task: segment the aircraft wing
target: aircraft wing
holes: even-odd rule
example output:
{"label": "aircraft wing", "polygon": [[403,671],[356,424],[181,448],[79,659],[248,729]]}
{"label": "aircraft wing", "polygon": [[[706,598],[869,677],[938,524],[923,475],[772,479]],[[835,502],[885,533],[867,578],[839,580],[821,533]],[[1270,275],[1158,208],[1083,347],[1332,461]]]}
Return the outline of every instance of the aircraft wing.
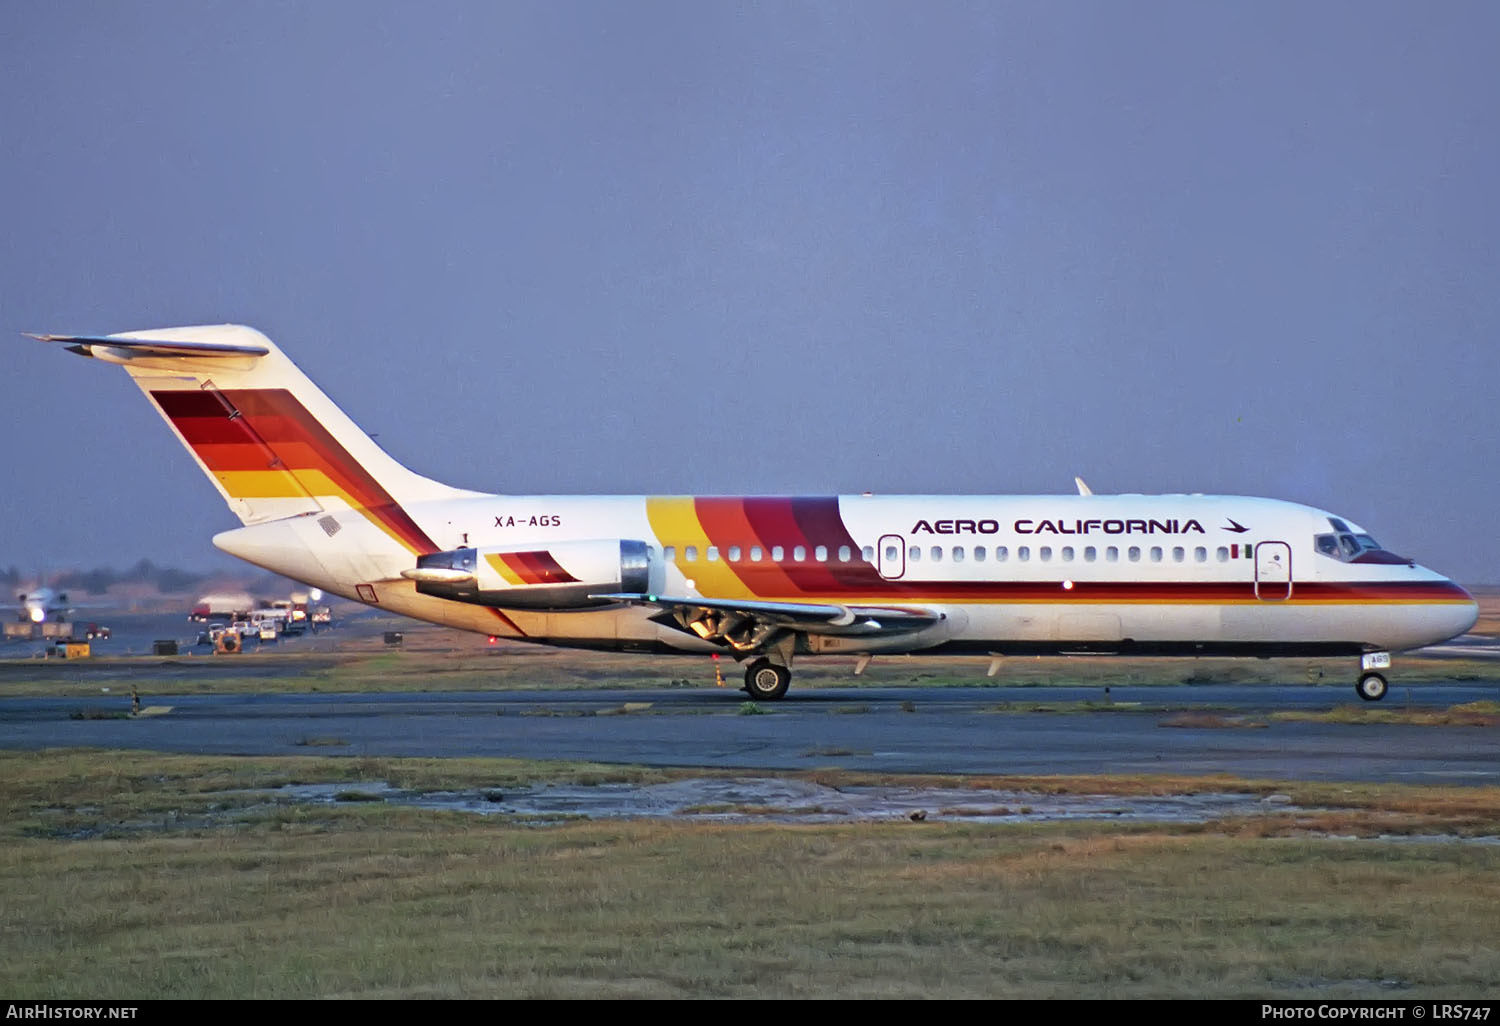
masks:
{"label": "aircraft wing", "polygon": [[945,613],[913,607],[862,606],[686,597],[659,596],[642,593],[614,593],[590,596],[594,598],[659,608],[663,615],[659,620],[687,629],[710,641],[720,636],[734,644],[736,636],[749,634],[764,635],[767,631],[784,630],[837,637],[874,637],[915,632],[943,620]]}

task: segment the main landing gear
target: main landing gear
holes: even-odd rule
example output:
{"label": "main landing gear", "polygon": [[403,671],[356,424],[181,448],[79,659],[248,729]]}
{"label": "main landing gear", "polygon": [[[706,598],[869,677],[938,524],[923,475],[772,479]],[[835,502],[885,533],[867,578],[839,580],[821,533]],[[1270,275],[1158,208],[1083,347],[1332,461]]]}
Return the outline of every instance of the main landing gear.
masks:
{"label": "main landing gear", "polygon": [[782,698],[787,692],[792,677],[789,667],[774,663],[764,657],[751,662],[745,673],[745,690],[753,700],[776,700]]}
{"label": "main landing gear", "polygon": [[1376,670],[1388,670],[1391,663],[1390,654],[1386,652],[1369,652],[1361,656],[1361,674],[1356,685],[1356,692],[1362,700],[1373,702],[1381,700],[1387,694],[1388,686],[1386,677]]}

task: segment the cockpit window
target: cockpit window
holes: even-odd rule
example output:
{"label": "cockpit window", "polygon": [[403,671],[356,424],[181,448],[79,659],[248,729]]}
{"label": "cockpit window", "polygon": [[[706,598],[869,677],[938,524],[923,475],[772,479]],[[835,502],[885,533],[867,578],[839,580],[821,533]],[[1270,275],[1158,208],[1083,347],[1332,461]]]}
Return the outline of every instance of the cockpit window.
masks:
{"label": "cockpit window", "polygon": [[1346,531],[1336,533],[1320,534],[1315,536],[1315,547],[1320,554],[1346,562],[1356,562],[1362,554],[1381,550],[1381,546],[1369,534],[1353,534]]}

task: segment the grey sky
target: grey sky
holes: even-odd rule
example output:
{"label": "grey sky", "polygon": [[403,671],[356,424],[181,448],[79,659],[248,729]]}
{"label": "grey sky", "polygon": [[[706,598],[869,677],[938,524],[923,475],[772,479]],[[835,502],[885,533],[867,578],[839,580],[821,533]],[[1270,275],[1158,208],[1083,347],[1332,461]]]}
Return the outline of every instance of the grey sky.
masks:
{"label": "grey sky", "polygon": [[[1497,372],[1500,368],[1499,5],[1491,3],[491,3],[10,3],[1,35],[0,329],[86,333],[235,320],[265,330],[398,459],[453,484],[507,492],[1068,492],[1075,472],[1102,491],[1196,491],[1266,495],[1322,505],[1360,522],[1389,546],[1470,583],[1500,581]],[[4,340],[0,566],[125,565],[141,557],[191,567],[230,566],[208,537],[237,522],[121,372],[18,337]]]}

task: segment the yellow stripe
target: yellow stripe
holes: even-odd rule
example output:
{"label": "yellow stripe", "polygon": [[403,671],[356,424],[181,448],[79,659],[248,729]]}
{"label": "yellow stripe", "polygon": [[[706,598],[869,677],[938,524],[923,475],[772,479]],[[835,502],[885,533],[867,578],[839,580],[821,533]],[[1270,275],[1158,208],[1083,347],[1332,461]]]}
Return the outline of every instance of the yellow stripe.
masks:
{"label": "yellow stripe", "polygon": [[[309,493],[315,498],[336,498],[345,505],[357,511],[401,547],[415,554],[417,550],[397,532],[356,502],[352,496],[320,470],[299,470],[294,481],[290,472],[277,470],[255,471],[221,471],[214,474],[231,498],[242,499],[269,498],[300,498]],[[300,481],[307,491],[297,486]]]}
{"label": "yellow stripe", "polygon": [[521,578],[498,554],[486,554],[485,559],[494,570],[508,583],[513,586],[518,586],[526,584]]}
{"label": "yellow stripe", "polygon": [[309,493],[316,497],[337,497],[354,506],[345,492],[320,470],[301,470],[294,476],[287,470],[253,470],[248,471],[219,471],[214,474],[226,492],[233,498],[249,499],[256,498],[300,498]]}
{"label": "yellow stripe", "polygon": [[[696,515],[693,499],[689,497],[652,497],[647,499],[646,508],[649,523],[657,539],[663,546],[674,545],[677,549],[674,564],[687,579],[692,580],[699,594],[728,598],[742,598],[750,595],[726,560],[727,553],[721,553],[718,561],[707,560],[708,537]],[[690,545],[697,548],[697,561],[687,562],[685,550]]]}

